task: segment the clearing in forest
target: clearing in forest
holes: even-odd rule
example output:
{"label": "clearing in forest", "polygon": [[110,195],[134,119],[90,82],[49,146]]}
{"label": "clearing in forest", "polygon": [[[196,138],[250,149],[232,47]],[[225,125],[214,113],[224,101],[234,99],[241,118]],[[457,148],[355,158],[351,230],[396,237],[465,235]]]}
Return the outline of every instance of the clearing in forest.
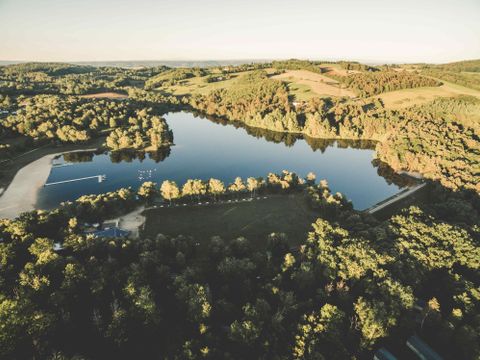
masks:
{"label": "clearing in forest", "polygon": [[[213,236],[217,235],[228,241],[241,236],[247,237],[256,248],[264,247],[266,238],[272,232],[287,234],[290,244],[299,245],[305,238],[307,234],[311,229],[311,225],[318,216],[308,205],[303,193],[295,193],[288,195],[268,195],[267,200],[262,196],[260,200],[242,201],[221,204],[215,203],[208,205],[193,205],[152,209],[146,211],[145,237],[154,237],[160,233],[167,235],[191,235],[203,245]],[[245,194],[239,199],[251,197]]]}
{"label": "clearing in forest", "polygon": [[312,97],[319,96],[356,97],[356,95],[352,90],[341,88],[339,82],[320,74],[305,70],[287,70],[285,73],[273,76],[273,78],[287,82],[290,90],[297,100],[307,100]]}

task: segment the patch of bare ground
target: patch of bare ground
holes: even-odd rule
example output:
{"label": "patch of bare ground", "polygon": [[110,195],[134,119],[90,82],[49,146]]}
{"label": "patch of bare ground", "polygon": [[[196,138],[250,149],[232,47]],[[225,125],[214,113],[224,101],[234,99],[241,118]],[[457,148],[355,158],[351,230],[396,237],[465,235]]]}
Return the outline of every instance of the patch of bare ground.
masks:
{"label": "patch of bare ground", "polygon": [[80,95],[79,97],[84,98],[99,98],[118,99],[124,99],[128,98],[128,95],[114,92],[105,92],[101,93],[89,94],[84,95]]}

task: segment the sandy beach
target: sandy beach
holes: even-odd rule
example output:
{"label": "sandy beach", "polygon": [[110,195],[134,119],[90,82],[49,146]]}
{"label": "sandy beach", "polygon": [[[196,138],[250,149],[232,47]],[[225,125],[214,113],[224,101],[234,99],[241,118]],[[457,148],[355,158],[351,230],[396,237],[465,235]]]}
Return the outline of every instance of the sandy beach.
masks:
{"label": "sandy beach", "polygon": [[50,173],[52,160],[57,156],[67,152],[92,151],[97,149],[83,149],[50,154],[46,155],[41,158],[30,163],[19,170],[7,188],[0,197],[0,218],[14,219],[23,212],[34,210],[37,200],[38,191],[46,182]]}

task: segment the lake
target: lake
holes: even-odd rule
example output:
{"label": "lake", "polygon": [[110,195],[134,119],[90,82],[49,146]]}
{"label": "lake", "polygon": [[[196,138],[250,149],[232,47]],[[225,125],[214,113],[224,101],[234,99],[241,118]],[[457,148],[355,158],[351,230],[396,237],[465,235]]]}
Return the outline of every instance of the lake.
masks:
{"label": "lake", "polygon": [[265,177],[270,172],[278,173],[285,169],[292,171],[303,177],[311,171],[316,174],[317,180],[326,179],[334,192],[342,192],[351,200],[356,209],[364,209],[398,192],[402,181],[394,181],[378,174],[388,173],[373,164],[374,151],[370,142],[331,141],[307,139],[297,136],[244,127],[230,123],[205,119],[186,112],[166,114],[165,118],[173,132],[175,145],[164,151],[153,154],[118,153],[98,152],[67,153],[54,160],[47,183],[105,174],[106,180],[99,183],[97,178],[43,187],[39,192],[37,207],[47,209],[57,206],[61,202],[75,199],[84,194],[102,193],[130,186],[136,189],[143,181],[153,181],[159,184],[164,180],[174,180],[180,185],[190,178],[208,179],[212,177],[220,179],[226,183],[232,182],[235,177]]}

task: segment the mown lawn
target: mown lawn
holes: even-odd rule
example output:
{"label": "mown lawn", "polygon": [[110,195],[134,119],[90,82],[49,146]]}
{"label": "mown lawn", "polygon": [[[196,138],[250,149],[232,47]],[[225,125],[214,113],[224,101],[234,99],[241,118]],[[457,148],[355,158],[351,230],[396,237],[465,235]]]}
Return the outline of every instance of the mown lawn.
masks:
{"label": "mown lawn", "polygon": [[286,234],[292,246],[302,244],[317,216],[308,206],[303,194],[278,195],[271,196],[265,199],[234,203],[152,209],[146,211],[145,235],[153,237],[160,233],[167,235],[191,235],[202,244],[213,236],[218,235],[227,241],[241,236],[248,238],[255,247],[261,247],[265,244],[266,236],[273,232],[282,232]]}

